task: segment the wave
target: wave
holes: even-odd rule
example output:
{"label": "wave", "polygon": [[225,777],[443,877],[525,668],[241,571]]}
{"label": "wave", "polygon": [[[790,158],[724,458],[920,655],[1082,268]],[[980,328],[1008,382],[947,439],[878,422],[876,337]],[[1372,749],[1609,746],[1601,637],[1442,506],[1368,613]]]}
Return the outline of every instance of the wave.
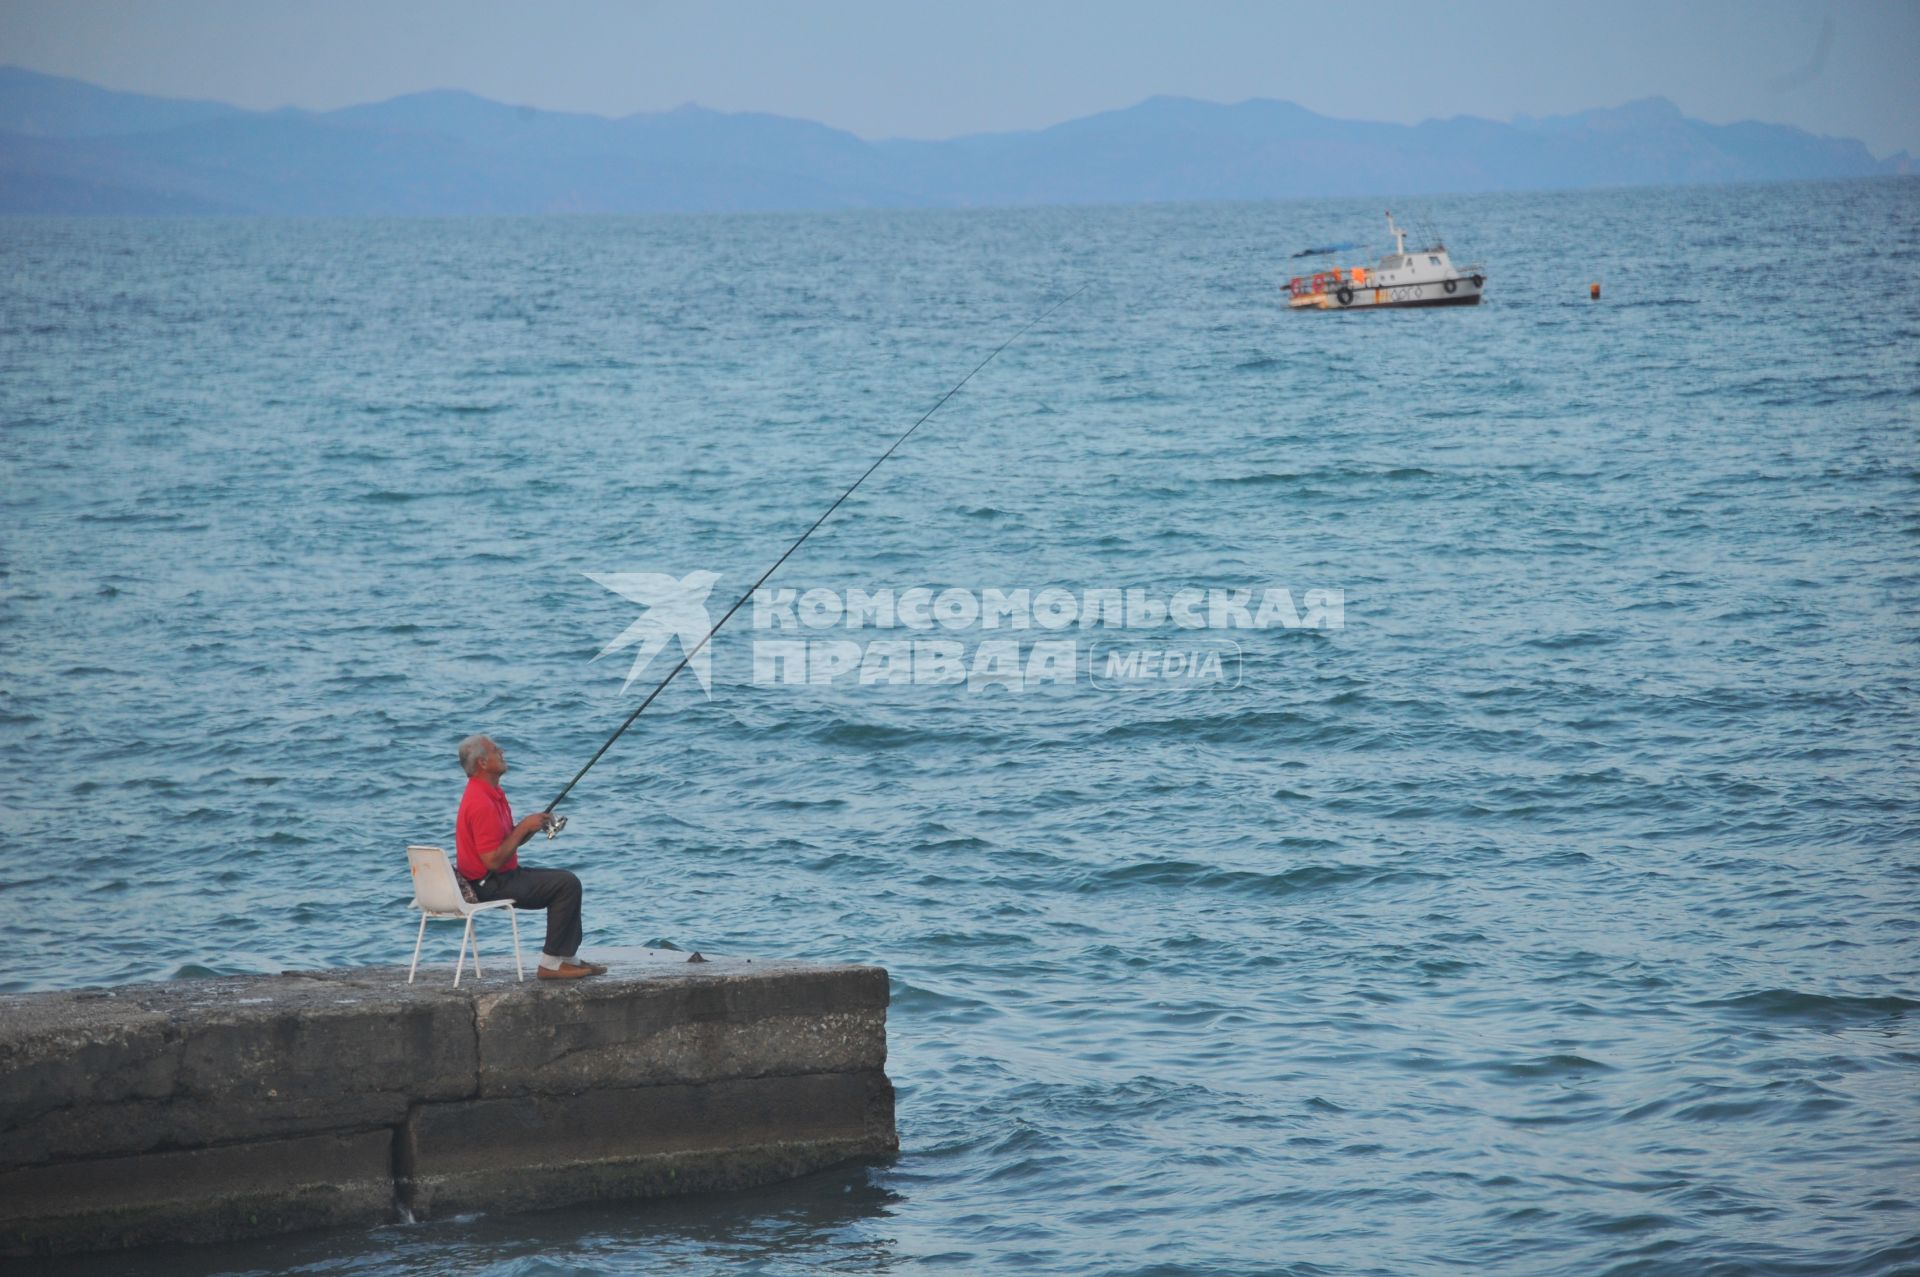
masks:
{"label": "wave", "polygon": [[1772,1022],[1782,1022],[1818,1027],[1830,1027],[1896,1019],[1920,1009],[1920,1001],[1896,995],[1863,996],[1818,994],[1772,987],[1726,998],[1699,1001],[1689,1004],[1698,1009],[1719,1011],[1738,1018]]}
{"label": "wave", "polygon": [[1614,1072],[1614,1067],[1593,1059],[1575,1054],[1553,1054],[1513,1060],[1493,1060],[1472,1066],[1475,1071],[1500,1079],[1521,1082],[1574,1077]]}
{"label": "wave", "polygon": [[1078,878],[1071,889],[1082,895],[1144,887],[1178,890],[1218,891],[1276,899],[1357,884],[1369,886],[1385,883],[1442,880],[1450,875],[1416,870],[1387,869],[1376,866],[1311,864],[1271,873],[1245,870],[1230,870],[1188,861],[1150,861],[1096,871]]}

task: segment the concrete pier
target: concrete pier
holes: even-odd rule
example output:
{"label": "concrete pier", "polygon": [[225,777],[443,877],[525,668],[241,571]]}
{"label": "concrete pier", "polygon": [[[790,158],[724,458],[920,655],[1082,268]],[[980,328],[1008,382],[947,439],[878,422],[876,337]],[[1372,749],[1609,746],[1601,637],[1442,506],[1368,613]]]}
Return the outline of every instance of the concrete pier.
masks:
{"label": "concrete pier", "polygon": [[495,950],[487,978],[453,987],[447,966],[424,969],[410,987],[403,967],[244,977],[0,997],[0,1255],[49,1254],[177,1241],[207,1241],[474,1211],[506,1211],[754,1185],[897,1151],[892,1088],[885,1074],[888,976],[879,968],[716,957],[696,965],[680,952],[632,949],[610,957],[608,975],[568,982],[516,981]]}

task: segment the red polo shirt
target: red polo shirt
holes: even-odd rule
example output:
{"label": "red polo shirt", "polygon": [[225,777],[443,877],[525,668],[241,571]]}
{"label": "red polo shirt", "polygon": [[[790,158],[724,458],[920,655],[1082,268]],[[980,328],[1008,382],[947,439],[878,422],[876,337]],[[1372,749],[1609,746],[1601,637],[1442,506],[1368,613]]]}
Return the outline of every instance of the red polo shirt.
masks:
{"label": "red polo shirt", "polygon": [[[481,854],[495,850],[514,829],[515,823],[507,797],[501,789],[478,775],[470,778],[460,803],[456,823],[456,861],[458,874],[476,882],[491,872],[481,860]],[[501,866],[501,870],[517,869],[517,852]]]}

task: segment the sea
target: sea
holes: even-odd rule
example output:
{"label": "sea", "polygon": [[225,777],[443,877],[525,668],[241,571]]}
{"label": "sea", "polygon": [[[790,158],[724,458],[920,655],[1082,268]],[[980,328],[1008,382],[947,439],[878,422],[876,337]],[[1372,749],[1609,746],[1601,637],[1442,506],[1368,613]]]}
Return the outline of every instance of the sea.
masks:
{"label": "sea", "polygon": [[[1913,1275],[1920,1262],[1920,180],[1263,203],[769,215],[371,220],[0,220],[0,834],[0,991],[406,962],[415,938],[404,846],[451,842],[463,736],[493,734],[518,814],[545,806],[719,616],[922,414],[937,410],[831,514],[567,795],[568,830],[526,857],[581,875],[589,954],[643,946],[885,966],[900,1155],[747,1192],[527,1214],[496,1213],[48,1264],[61,1273],[547,1276],[582,1273],[1287,1275]],[[1363,313],[1288,312],[1294,251],[1335,240],[1385,241],[1384,207],[1486,274],[1484,306]],[[450,979],[454,935],[429,938],[424,978]]]}

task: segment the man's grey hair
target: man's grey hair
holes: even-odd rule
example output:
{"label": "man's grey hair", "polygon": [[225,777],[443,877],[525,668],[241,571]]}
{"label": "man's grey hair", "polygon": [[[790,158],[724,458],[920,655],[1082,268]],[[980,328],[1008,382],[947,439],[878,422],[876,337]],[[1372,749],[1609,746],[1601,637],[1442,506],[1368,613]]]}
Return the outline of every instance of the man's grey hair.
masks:
{"label": "man's grey hair", "polygon": [[461,741],[458,747],[458,755],[460,763],[465,773],[470,776],[474,774],[475,769],[488,747],[492,742],[490,737],[484,734],[473,734]]}

